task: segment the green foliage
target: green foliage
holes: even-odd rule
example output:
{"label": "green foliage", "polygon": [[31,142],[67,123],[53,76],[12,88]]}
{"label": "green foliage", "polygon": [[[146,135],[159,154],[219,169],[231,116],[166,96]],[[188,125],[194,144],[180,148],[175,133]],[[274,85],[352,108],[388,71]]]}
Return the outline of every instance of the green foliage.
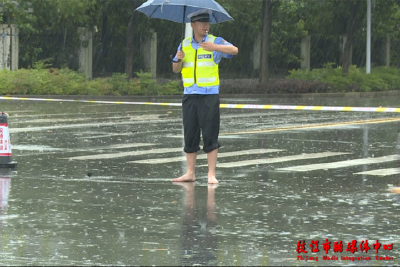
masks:
{"label": "green foliage", "polygon": [[292,79],[310,81],[316,81],[331,84],[332,86],[332,91],[344,92],[349,91],[362,91],[366,92],[373,91],[400,90],[400,70],[396,68],[377,67],[372,69],[370,74],[366,74],[364,68],[357,68],[354,64],[350,67],[348,76],[343,76],[341,67],[334,68],[332,63],[326,63],[323,68],[311,70],[292,70],[286,78]]}
{"label": "green foliage", "polygon": [[48,59],[39,60],[35,62],[34,62],[32,67],[39,70],[48,68],[52,66],[51,61],[53,60],[50,58]]}
{"label": "green foliage", "polygon": [[[138,17],[134,39],[134,54],[133,67],[135,72],[145,68],[143,57],[140,47],[153,29],[157,34],[157,76],[175,77],[171,70],[170,54],[175,54],[182,37],[182,24],[158,19],[149,19],[142,13],[133,11],[133,2],[146,2],[143,0],[3,0],[7,12],[0,14],[0,21],[16,24],[19,29],[19,68],[35,68],[36,61],[52,57],[51,63],[55,68],[78,70],[78,48],[82,43],[87,45],[87,40],[79,40],[77,27],[86,27],[93,32],[93,72],[95,77],[110,76],[114,73],[124,73],[125,67],[128,23],[133,15]],[[346,33],[350,8],[356,1],[330,0],[277,0],[272,9],[272,28],[269,53],[270,67],[271,71],[300,68],[300,43],[302,36],[311,35],[311,67],[321,67],[323,62],[331,61],[339,64],[341,51],[339,36]],[[217,0],[235,20],[211,26],[210,33],[222,37],[239,48],[240,53],[231,60],[222,60],[220,67],[222,77],[228,76],[234,78],[255,78],[259,72],[253,68],[254,50],[256,39],[259,43],[262,24],[262,0]],[[400,37],[400,2],[396,0],[372,0],[372,62],[383,65],[381,51],[388,34],[392,41],[391,58],[392,65],[396,63]],[[355,33],[353,40],[353,62],[359,66],[365,64],[365,47],[366,32],[365,25],[366,1],[362,1],[358,15],[361,22]],[[25,12],[29,8],[33,8],[33,13]],[[104,86],[104,91],[114,90]]]}
{"label": "green foliage", "polygon": [[181,82],[175,81],[171,81],[160,83],[156,80],[152,78],[150,73],[137,72],[138,78],[128,80],[126,74],[115,73],[109,78],[98,78],[90,80],[86,79],[83,74],[67,68],[62,69],[50,68],[44,68],[49,66],[44,60],[40,63],[36,64],[34,69],[21,69],[16,71],[0,70],[0,95],[13,95],[17,94],[22,95],[110,95],[118,96],[131,95],[179,95],[183,93]]}

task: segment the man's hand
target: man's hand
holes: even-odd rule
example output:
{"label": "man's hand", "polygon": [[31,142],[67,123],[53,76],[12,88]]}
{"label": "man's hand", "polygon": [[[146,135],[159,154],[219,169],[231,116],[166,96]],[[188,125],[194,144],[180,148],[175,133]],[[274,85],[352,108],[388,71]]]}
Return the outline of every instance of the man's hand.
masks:
{"label": "man's hand", "polygon": [[185,58],[185,53],[182,51],[178,51],[176,54],[176,58],[179,60],[183,60],[184,56]]}
{"label": "man's hand", "polygon": [[173,65],[173,72],[175,73],[179,73],[182,69],[183,66],[182,61],[185,56],[185,53],[181,50],[176,53],[176,57],[178,61],[179,62],[173,62],[172,67]]}
{"label": "man's hand", "polygon": [[200,46],[205,50],[211,52],[216,50],[216,46],[218,46],[211,42],[203,42],[199,44],[201,45]]}

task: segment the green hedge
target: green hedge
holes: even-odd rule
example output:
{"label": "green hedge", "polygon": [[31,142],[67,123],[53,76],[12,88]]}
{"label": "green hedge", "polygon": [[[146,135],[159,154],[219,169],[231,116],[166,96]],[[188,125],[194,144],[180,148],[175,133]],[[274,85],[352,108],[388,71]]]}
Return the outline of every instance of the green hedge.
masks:
{"label": "green hedge", "polygon": [[348,76],[343,76],[341,67],[334,68],[332,63],[324,64],[324,68],[320,69],[306,70],[296,70],[290,71],[290,75],[287,76],[288,79],[303,80],[320,82],[330,84],[330,91],[335,92],[362,91],[362,92],[393,90],[400,90],[400,69],[389,67],[391,68],[383,67],[376,67],[372,69],[370,74],[366,74],[365,68],[358,68],[354,65],[350,66]]}
{"label": "green hedge", "polygon": [[[181,95],[183,91],[181,80],[169,80],[161,81],[151,78],[151,73],[136,72],[137,78],[127,79],[127,74],[115,73],[109,78],[86,79],[84,74],[68,69],[61,69],[51,68],[43,62],[38,62],[33,69],[22,69],[15,71],[0,70],[0,95],[112,95],[116,96],[135,95]],[[293,70],[286,79],[272,80],[265,86],[256,84],[250,79],[242,79],[246,82],[238,82],[238,80],[225,80],[221,82],[221,92],[226,94],[233,93],[313,93],[346,92],[400,90],[400,70],[396,68],[376,67],[372,69],[370,74],[366,74],[364,69],[360,69],[355,66],[350,67],[348,76],[342,76],[342,68],[334,68],[332,64],[326,64],[323,69],[305,70]]]}
{"label": "green hedge", "polygon": [[3,95],[93,95],[112,95],[116,96],[131,95],[180,95],[184,91],[180,81],[170,81],[161,83],[156,80],[151,78],[151,74],[142,72],[136,73],[139,78],[127,79],[126,74],[115,73],[109,78],[98,78],[87,80],[83,74],[69,69],[57,69],[53,68],[45,69],[43,65],[37,65],[32,69],[21,69],[16,71],[0,70],[0,94]]}

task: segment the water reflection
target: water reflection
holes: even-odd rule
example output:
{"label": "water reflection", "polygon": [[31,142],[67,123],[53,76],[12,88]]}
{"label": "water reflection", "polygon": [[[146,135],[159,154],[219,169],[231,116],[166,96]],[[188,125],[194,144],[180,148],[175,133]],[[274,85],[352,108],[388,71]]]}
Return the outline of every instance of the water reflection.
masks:
{"label": "water reflection", "polygon": [[396,146],[397,150],[397,152],[400,156],[400,127],[398,133],[397,138],[397,142]]}
{"label": "water reflection", "polygon": [[[393,155],[396,139],[400,149],[399,127],[393,123],[358,125],[334,128],[273,132],[267,134],[231,135],[224,148],[224,152],[233,152],[248,149],[283,149],[278,153],[267,155],[272,158],[299,155],[304,153],[339,152],[352,153],[334,158],[309,159],[237,168],[219,168],[219,172],[224,181],[223,188],[208,188],[201,183],[165,186],[165,181],[186,169],[186,161],[163,164],[126,164],[131,161],[175,157],[180,154],[162,153],[77,161],[67,159],[71,157],[142,151],[177,148],[181,151],[183,138],[170,138],[161,132],[166,127],[150,118],[139,125],[120,124],[114,128],[100,123],[98,128],[86,127],[86,121],[66,122],[52,121],[63,116],[71,118],[93,118],[93,122],[113,123],[115,119],[103,118],[105,113],[144,114],[163,113],[162,107],[90,106],[82,108],[76,103],[64,105],[62,110],[57,103],[37,103],[18,107],[50,121],[33,123],[34,127],[80,124],[79,128],[44,130],[36,132],[16,132],[12,139],[19,149],[15,149],[15,159],[24,163],[18,166],[18,173],[12,173],[12,190],[9,182],[1,184],[3,214],[0,214],[1,246],[0,265],[116,265],[301,265],[314,263],[297,261],[296,243],[306,239],[308,252],[311,240],[321,240],[318,265],[358,264],[362,262],[322,261],[322,245],[328,237],[332,242],[342,240],[344,245],[353,240],[381,239],[399,246],[399,219],[400,195],[387,192],[387,183],[398,188],[400,175],[392,170],[399,167],[399,162],[386,162],[374,165],[348,166],[335,169],[304,172],[278,172],[279,168]],[[258,117],[255,111],[225,110],[224,132],[229,133],[251,129],[262,129],[318,123],[354,121],[377,118],[390,118],[391,114],[306,113],[276,111],[260,112]],[[389,169],[393,174],[382,176],[367,175],[363,183],[355,172]],[[266,158],[262,155],[241,155],[236,157],[221,158],[221,163]],[[382,252],[382,256],[392,256],[395,260],[381,264],[399,265],[399,249]],[[184,201],[175,206],[176,193],[183,190]],[[167,126],[174,129],[171,134],[179,134],[182,126],[177,123]],[[340,102],[337,106],[358,106],[351,99]],[[154,144],[133,149],[130,144]],[[19,120],[23,128],[30,126],[14,116],[13,122]],[[48,114],[51,110],[63,113],[59,116]],[[342,256],[353,256],[349,251]],[[354,256],[364,255],[359,251]],[[178,110],[174,118],[179,119]],[[219,202],[217,211],[215,199]],[[314,99],[314,104],[322,102]]]}
{"label": "water reflection", "polygon": [[215,197],[215,190],[218,185],[208,185],[207,196],[207,202],[202,211],[196,207],[195,192],[195,183],[173,183],[183,187],[185,191],[183,216],[182,231],[182,250],[181,265],[187,266],[190,265],[216,265],[216,260],[217,238],[216,231],[217,221]]}
{"label": "water reflection", "polygon": [[[400,182],[398,178],[397,181],[394,183],[398,185],[397,186],[390,188],[391,192],[395,193],[400,194]],[[400,156],[400,129],[399,127],[397,138],[396,147],[396,151],[399,156]],[[400,170],[400,162],[398,162],[398,167]],[[399,200],[400,202],[400,199],[398,199]]]}
{"label": "water reflection", "polygon": [[12,174],[12,170],[8,169],[0,169],[0,219],[0,228],[2,228],[4,224],[5,226],[6,220],[4,220],[4,216],[7,215],[8,204],[8,200],[10,191],[11,179]]}

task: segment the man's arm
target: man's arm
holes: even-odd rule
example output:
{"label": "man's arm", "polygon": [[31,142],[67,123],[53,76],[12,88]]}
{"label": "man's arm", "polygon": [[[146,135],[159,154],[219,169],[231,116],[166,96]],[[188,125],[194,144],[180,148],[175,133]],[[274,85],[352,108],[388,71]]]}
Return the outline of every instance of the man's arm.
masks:
{"label": "man's arm", "polygon": [[216,44],[209,42],[204,42],[199,45],[203,46],[201,47],[207,51],[215,51],[227,54],[233,55],[237,55],[239,51],[238,48],[232,45],[222,45]]}
{"label": "man's arm", "polygon": [[173,64],[173,71],[174,73],[178,73],[181,72],[182,68],[182,61],[181,61],[177,63],[173,63],[172,66]]}
{"label": "man's arm", "polygon": [[[177,51],[175,58],[180,61],[176,63],[173,63],[173,71],[174,73],[178,73],[181,72],[182,68],[182,61],[185,56],[185,53],[183,51],[179,50],[178,49],[178,53]],[[181,47],[177,48],[180,49],[180,48]]]}

